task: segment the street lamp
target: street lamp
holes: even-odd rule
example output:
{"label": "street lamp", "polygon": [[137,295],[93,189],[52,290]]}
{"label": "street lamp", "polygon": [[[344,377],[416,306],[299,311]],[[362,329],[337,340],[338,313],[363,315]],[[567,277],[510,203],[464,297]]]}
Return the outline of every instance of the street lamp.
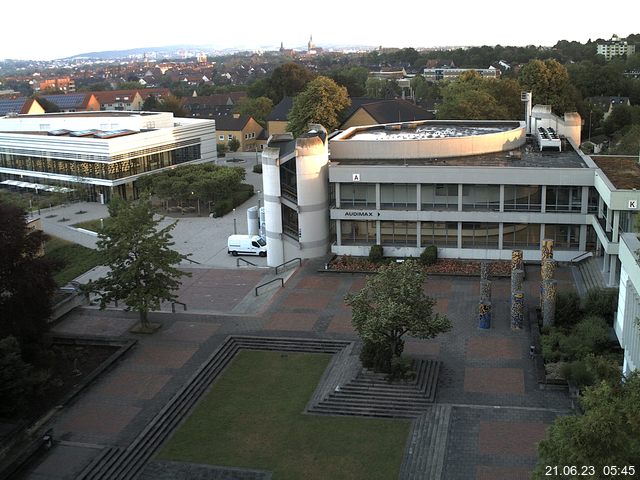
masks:
{"label": "street lamp", "polygon": [[234,207],[233,211],[234,219],[233,217],[234,230],[234,234],[237,234],[237,223],[236,214],[236,210]]}

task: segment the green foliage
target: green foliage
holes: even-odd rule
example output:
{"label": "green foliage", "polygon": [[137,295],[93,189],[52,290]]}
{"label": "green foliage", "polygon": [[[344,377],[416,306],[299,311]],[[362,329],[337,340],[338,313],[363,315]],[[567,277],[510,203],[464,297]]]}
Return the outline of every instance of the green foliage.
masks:
{"label": "green foliage", "polygon": [[37,341],[48,327],[47,320],[51,311],[50,301],[56,287],[52,274],[52,264],[40,256],[41,250],[45,237],[42,231],[29,228],[26,222],[25,212],[16,206],[0,202],[0,275],[0,338],[11,335],[16,337],[20,341]]}
{"label": "green foliage", "polygon": [[438,251],[436,245],[431,245],[426,247],[420,255],[420,263],[426,266],[435,264],[437,260],[438,256]]}
{"label": "green foliage", "polygon": [[290,62],[276,68],[268,79],[258,80],[251,85],[248,92],[251,97],[258,97],[262,96],[270,98],[273,104],[277,104],[286,96],[294,96],[305,89],[307,85],[315,76],[315,74],[303,66]]}
{"label": "green foliage", "polygon": [[112,219],[99,233],[97,245],[105,265],[109,267],[109,272],[103,277],[88,284],[87,289],[100,295],[100,306],[103,310],[112,301],[123,300],[131,310],[139,312],[142,326],[147,326],[147,312],[159,309],[162,301],[171,301],[177,299],[175,292],[181,284],[180,277],[188,274],[175,267],[185,257],[170,248],[174,245],[170,232],[176,226],[175,222],[163,228],[159,228],[160,220],[154,219],[149,199],[143,199],[136,203],[130,203],[116,198],[109,205],[109,212]]}
{"label": "green foliage", "polygon": [[391,360],[393,356],[393,351],[389,343],[379,342],[364,341],[362,347],[359,357],[364,368],[365,368],[379,372],[387,373],[391,371]]}
{"label": "green foliage", "polygon": [[252,171],[255,173],[261,174],[263,173],[263,169],[262,164],[257,164],[253,166]]}
{"label": "green foliage", "polygon": [[587,386],[590,386],[603,381],[613,384],[620,381],[621,376],[620,367],[620,359],[614,355],[599,355],[589,354],[584,359],[565,364],[563,368],[563,375],[567,380],[572,382],[582,389]]}
{"label": "green foliage", "polygon": [[620,466],[635,465],[637,474],[637,466],[640,455],[640,373],[634,372],[623,382],[608,383],[603,382],[586,389],[582,397],[583,415],[565,416],[557,417],[554,423],[548,430],[546,438],[538,445],[538,461],[534,474],[535,479],[545,479],[545,465],[584,465],[593,466],[598,473],[595,478],[619,478],[619,475],[601,475],[603,467],[614,465]]}
{"label": "green foliage", "polygon": [[247,97],[242,99],[237,106],[236,111],[242,115],[253,117],[261,126],[266,127],[266,119],[273,109],[273,101],[267,97],[262,96],[257,98],[253,98]]}
{"label": "green foliage", "polygon": [[610,324],[612,325],[614,315],[617,309],[618,297],[618,289],[614,288],[596,288],[588,291],[584,304],[584,310],[585,314],[602,318]]}
{"label": "green foliage", "polygon": [[233,192],[230,197],[219,201],[215,202],[213,206],[213,213],[215,217],[221,217],[230,212],[235,208],[249,199],[253,194],[253,185],[243,184],[239,186],[238,190]]}
{"label": "green foliage", "polygon": [[369,260],[375,263],[381,263],[384,259],[384,251],[383,246],[378,244],[375,244],[370,247],[369,256]]}
{"label": "green foliage", "polygon": [[609,327],[603,319],[595,316],[587,316],[576,324],[572,331],[567,334],[563,333],[560,329],[554,327],[550,329],[549,333],[541,337],[543,356],[547,362],[566,361],[572,361],[581,359],[592,353],[596,354],[601,352],[605,349],[609,342]]}
{"label": "green foliage", "polygon": [[582,318],[581,301],[579,295],[573,291],[560,291],[557,295],[556,303],[555,326],[562,328],[569,329],[575,325]]}
{"label": "green foliage", "polygon": [[348,93],[350,97],[361,97],[366,95],[366,82],[368,78],[368,70],[364,67],[343,67],[329,72],[329,77],[333,79],[338,84],[347,88]]}
{"label": "green foliage", "polygon": [[149,95],[144,101],[141,108],[144,111],[158,111],[160,107],[160,103],[155,95]]}
{"label": "green foliage", "polygon": [[365,87],[367,97],[376,98],[394,98],[401,94],[401,90],[396,80],[388,79],[383,79],[371,77],[366,80]]}
{"label": "green foliage", "polygon": [[6,416],[13,415],[22,411],[31,399],[34,393],[43,385],[47,378],[46,374],[40,373],[34,370],[34,368],[23,360],[19,342],[14,336],[9,336],[4,338],[0,339],[0,416]]}
{"label": "green foliage", "polygon": [[568,70],[556,60],[532,60],[523,66],[520,71],[518,78],[521,86],[526,90],[532,91],[533,99],[536,104],[540,104],[551,105],[553,111],[560,115],[570,111],[575,111],[579,95],[575,88],[570,84]]}
{"label": "green foliage", "polygon": [[229,151],[234,152],[236,152],[240,147],[240,141],[236,138],[235,137],[228,141],[228,145]]}
{"label": "green foliage", "polygon": [[421,266],[414,259],[399,263],[394,263],[382,266],[376,274],[368,277],[364,288],[357,293],[345,295],[345,303],[352,307],[352,324],[364,343],[386,344],[394,356],[400,356],[404,347],[403,335],[408,334],[416,338],[431,338],[450,329],[452,324],[446,316],[433,312],[436,301],[426,295],[423,288],[426,275]]}
{"label": "green foliage", "polygon": [[478,73],[471,71],[462,75],[459,80],[447,83],[441,90],[442,100],[438,108],[438,119],[513,119],[521,117],[520,87],[518,83],[511,79],[484,79]]}
{"label": "green foliage", "polygon": [[609,149],[609,153],[623,155],[637,155],[640,150],[640,125],[634,125],[624,130],[627,132],[619,136],[614,140],[614,145]]}
{"label": "green foliage", "polygon": [[217,143],[217,156],[220,157],[224,157],[225,155],[228,151],[228,147],[227,143],[224,143],[221,142]]}
{"label": "green foliage", "polygon": [[343,110],[350,105],[351,101],[348,96],[346,88],[338,85],[328,77],[320,76],[309,82],[305,90],[295,97],[292,108],[289,114],[287,130],[292,132],[296,138],[306,132],[310,123],[322,124],[330,133],[340,125],[340,115]]}

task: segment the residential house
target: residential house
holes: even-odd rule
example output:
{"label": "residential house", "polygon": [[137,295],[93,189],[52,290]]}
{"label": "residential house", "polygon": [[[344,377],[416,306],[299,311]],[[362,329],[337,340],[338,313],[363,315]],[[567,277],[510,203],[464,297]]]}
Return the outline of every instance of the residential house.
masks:
{"label": "residential house", "polygon": [[103,110],[128,111],[138,111],[142,109],[143,100],[141,94],[136,90],[115,90],[111,91],[103,91],[93,92],[100,104],[100,109]]}
{"label": "residential house", "polygon": [[261,136],[263,128],[251,116],[242,116],[238,114],[233,114],[229,116],[223,116],[215,119],[216,121],[217,142],[227,144],[230,140],[235,139],[239,140],[240,144],[239,151],[255,151],[260,149],[263,142],[258,140]]}
{"label": "residential house", "polygon": [[287,131],[288,115],[293,105],[293,97],[284,97],[273,109],[272,111],[266,119],[268,135],[282,134]]}
{"label": "residential house", "polygon": [[100,104],[96,97],[93,93],[71,93],[73,94],[49,95],[44,95],[40,97],[57,106],[61,112],[72,112],[95,111],[100,111]]}
{"label": "residential house", "polygon": [[72,78],[68,77],[61,78],[56,78],[41,80],[35,89],[37,91],[54,91],[64,93],[70,93],[75,92],[75,82]]}
{"label": "residential house", "polygon": [[435,118],[434,114],[408,101],[400,99],[388,100],[373,99],[361,97],[351,98],[352,104],[345,113],[345,119],[340,126],[341,131],[350,127],[401,122],[408,122],[420,120],[431,120]]}
{"label": "residential house", "polygon": [[41,114],[46,112],[44,110],[37,100],[24,97],[19,97],[14,99],[0,99],[0,117],[12,114]]}
{"label": "residential house", "polygon": [[612,112],[614,107],[619,106],[625,105],[630,106],[630,101],[628,97],[608,96],[597,96],[595,97],[589,97],[584,101],[588,104],[591,104],[601,109],[604,113],[603,120],[607,118]]}

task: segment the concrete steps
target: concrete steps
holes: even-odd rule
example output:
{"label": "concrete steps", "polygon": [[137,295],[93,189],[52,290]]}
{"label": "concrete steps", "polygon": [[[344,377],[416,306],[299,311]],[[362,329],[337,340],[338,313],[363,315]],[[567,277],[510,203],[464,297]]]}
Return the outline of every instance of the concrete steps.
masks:
{"label": "concrete steps", "polygon": [[601,268],[602,258],[598,257],[590,257],[578,265],[578,269],[582,277],[585,290],[585,292],[595,288],[606,288],[605,280],[600,270]]}
{"label": "concrete steps", "polygon": [[451,413],[451,405],[434,405],[426,412],[417,417],[413,423],[412,429],[406,449],[399,478],[403,480],[438,480],[442,478]]}
{"label": "concrete steps", "polygon": [[347,341],[244,336],[231,336],[205,361],[187,382],[170,400],[131,444],[127,449],[110,447],[106,449],[75,478],[79,480],[122,480],[135,478],[164,441],[193,407],[202,395],[229,364],[241,349],[318,353],[338,353],[352,343]]}
{"label": "concrete steps", "polygon": [[343,384],[338,385],[323,398],[309,407],[306,411],[313,413],[336,415],[350,415],[395,418],[416,418],[431,407],[435,399],[438,378],[441,362],[432,360],[418,360],[415,364],[417,373],[416,378],[413,382],[391,383],[386,380],[385,376],[364,370],[360,371],[355,377]]}

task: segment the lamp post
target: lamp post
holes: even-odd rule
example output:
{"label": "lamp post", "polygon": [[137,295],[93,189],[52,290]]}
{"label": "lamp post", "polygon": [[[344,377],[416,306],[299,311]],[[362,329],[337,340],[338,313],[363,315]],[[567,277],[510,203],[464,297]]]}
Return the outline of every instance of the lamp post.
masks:
{"label": "lamp post", "polygon": [[233,220],[234,230],[234,234],[237,234],[237,223],[236,214],[236,210],[234,207],[233,212],[234,217]]}
{"label": "lamp post", "polygon": [[591,129],[592,125],[591,121],[592,117],[592,110],[590,110],[589,119],[589,129],[588,140],[590,143],[591,133]]}

